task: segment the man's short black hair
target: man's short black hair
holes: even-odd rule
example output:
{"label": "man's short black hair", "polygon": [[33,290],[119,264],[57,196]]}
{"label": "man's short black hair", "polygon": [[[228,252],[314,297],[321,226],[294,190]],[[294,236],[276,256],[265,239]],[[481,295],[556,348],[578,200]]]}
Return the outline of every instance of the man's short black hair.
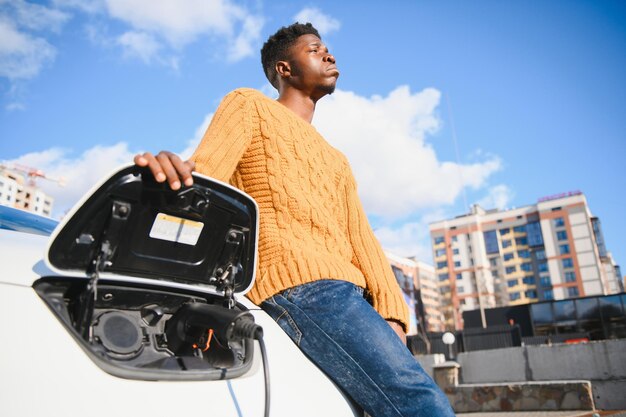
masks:
{"label": "man's short black hair", "polygon": [[277,89],[279,88],[278,79],[278,75],[275,69],[276,62],[289,59],[287,54],[290,46],[302,35],[312,34],[321,39],[320,34],[310,22],[304,24],[296,22],[292,25],[280,28],[274,35],[270,36],[261,49],[261,59],[263,68],[266,76],[272,85]]}

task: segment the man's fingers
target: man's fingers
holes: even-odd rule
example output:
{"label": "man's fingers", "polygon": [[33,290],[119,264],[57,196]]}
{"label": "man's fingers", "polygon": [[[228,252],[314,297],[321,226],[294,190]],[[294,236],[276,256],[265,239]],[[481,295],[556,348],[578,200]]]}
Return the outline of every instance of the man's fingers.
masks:
{"label": "man's fingers", "polygon": [[190,171],[189,177],[190,181],[185,180],[185,185],[190,186],[193,184],[193,178],[191,175],[191,171],[192,173],[195,169],[195,162],[191,160],[189,160],[185,161],[185,163],[188,167]]}
{"label": "man's fingers", "polygon": [[162,182],[167,181],[173,190],[178,190],[181,186],[181,181],[187,186],[191,186],[193,182],[192,172],[196,164],[192,161],[182,161],[178,155],[167,151],[161,151],[155,156],[148,152],[134,156],[134,162],[137,166],[148,167],[153,175],[157,182]]}
{"label": "man's fingers", "polygon": [[175,170],[177,171],[178,175],[186,186],[192,186],[193,182],[192,174],[191,173],[193,169],[193,165],[188,162],[190,161],[184,162],[176,155],[170,155],[170,160]]}
{"label": "man's fingers", "polygon": [[178,190],[181,186],[179,174],[173,164],[171,159],[175,158],[179,159],[177,156],[165,151],[160,151],[156,158],[170,186],[174,190]]}
{"label": "man's fingers", "polygon": [[153,155],[149,152],[145,152],[145,153],[134,156],[134,161],[136,165],[143,167],[149,167],[150,170],[157,182],[161,182],[165,181],[166,177],[161,168],[160,164]]}
{"label": "man's fingers", "polygon": [[139,166],[144,167],[148,165],[148,161],[144,156],[143,154],[136,154],[134,158],[134,163]]}

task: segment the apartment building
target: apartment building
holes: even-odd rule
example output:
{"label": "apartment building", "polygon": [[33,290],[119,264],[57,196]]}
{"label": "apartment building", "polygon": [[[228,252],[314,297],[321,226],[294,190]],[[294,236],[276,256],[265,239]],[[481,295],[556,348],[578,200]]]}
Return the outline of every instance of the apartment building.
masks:
{"label": "apartment building", "polygon": [[[434,332],[440,332],[444,330],[443,315],[441,309],[440,295],[434,269],[432,265],[410,258],[401,257],[388,252],[385,252],[403,292],[411,313],[411,330],[408,334],[414,334],[419,331]],[[423,318],[423,327],[418,326],[418,321]]]}
{"label": "apartment building", "polygon": [[52,213],[53,198],[44,192],[33,183],[17,172],[6,168],[0,168],[0,204],[21,209],[45,216],[50,217]]}
{"label": "apartment building", "polygon": [[477,205],[473,206],[470,213],[451,219],[432,223],[430,227],[436,272],[448,328],[462,328],[461,311],[508,305],[524,304],[544,300],[561,299],[618,292],[622,289],[619,268],[612,259],[605,247],[599,219],[591,214],[585,196],[578,191],[541,198],[537,204],[508,210],[485,210]]}

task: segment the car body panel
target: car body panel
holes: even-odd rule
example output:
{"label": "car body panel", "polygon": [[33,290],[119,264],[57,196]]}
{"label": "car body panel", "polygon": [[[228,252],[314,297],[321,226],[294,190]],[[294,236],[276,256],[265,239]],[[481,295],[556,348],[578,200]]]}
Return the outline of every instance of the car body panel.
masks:
{"label": "car body panel", "polygon": [[[139,415],[161,416],[198,414],[225,417],[244,417],[263,416],[264,400],[264,381],[262,359],[258,344],[254,342],[252,365],[243,375],[229,380],[197,381],[149,381],[117,377],[106,372],[92,360],[81,345],[33,288],[33,284],[41,278],[57,277],[67,279],[67,275],[59,271],[52,271],[44,261],[49,237],[7,230],[0,230],[0,328],[3,334],[0,349],[0,416],[84,416]],[[271,417],[312,416],[354,417],[362,414],[333,382],[312,363],[269,316],[245,297],[237,295],[237,301],[253,315],[256,323],[262,326],[269,364],[271,397]],[[187,288],[182,284],[153,279],[150,285],[164,289]],[[117,275],[115,280],[133,282],[142,278]],[[85,275],[71,279],[88,280]]]}

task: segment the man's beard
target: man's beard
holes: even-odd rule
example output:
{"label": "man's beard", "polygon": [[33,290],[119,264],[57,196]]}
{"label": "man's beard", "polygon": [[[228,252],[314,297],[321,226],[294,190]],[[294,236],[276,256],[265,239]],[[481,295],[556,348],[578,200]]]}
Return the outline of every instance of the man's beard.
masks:
{"label": "man's beard", "polygon": [[319,89],[327,95],[330,95],[334,93],[336,87],[336,83],[331,84],[333,85],[322,85]]}

